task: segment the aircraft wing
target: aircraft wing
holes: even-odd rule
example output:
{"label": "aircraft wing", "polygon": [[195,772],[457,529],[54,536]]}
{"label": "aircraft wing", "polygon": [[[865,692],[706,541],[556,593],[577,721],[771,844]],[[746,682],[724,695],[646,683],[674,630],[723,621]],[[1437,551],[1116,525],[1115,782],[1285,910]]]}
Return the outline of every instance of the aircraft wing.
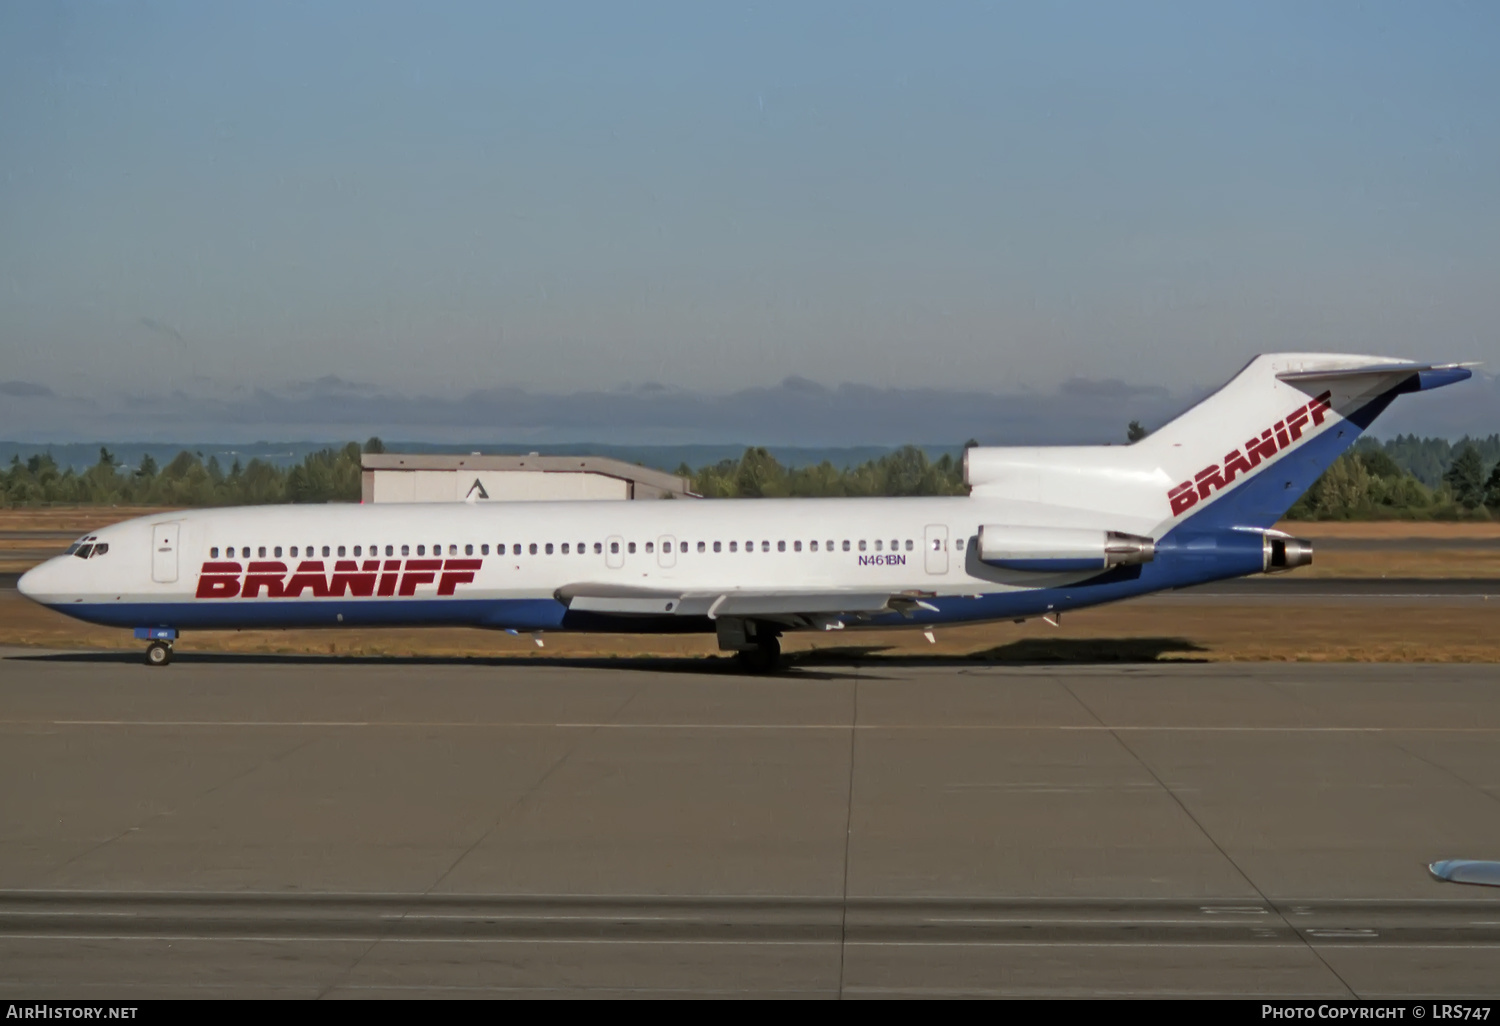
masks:
{"label": "aircraft wing", "polygon": [[680,591],[599,584],[575,584],[558,589],[555,596],[571,610],[617,615],[688,616],[755,618],[800,625],[826,622],[839,616],[899,612],[909,617],[914,609],[937,610],[920,595],[882,591],[750,590]]}

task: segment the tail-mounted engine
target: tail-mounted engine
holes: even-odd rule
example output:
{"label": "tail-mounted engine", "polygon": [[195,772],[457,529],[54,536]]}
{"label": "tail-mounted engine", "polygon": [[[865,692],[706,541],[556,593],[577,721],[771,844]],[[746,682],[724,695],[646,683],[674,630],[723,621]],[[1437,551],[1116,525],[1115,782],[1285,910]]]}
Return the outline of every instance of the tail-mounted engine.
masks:
{"label": "tail-mounted engine", "polygon": [[1155,554],[1155,541],[1148,537],[1113,531],[1009,525],[984,525],[979,528],[978,545],[980,560],[989,565],[1009,570],[1052,573],[1100,571],[1119,566],[1135,565],[1153,561]]}

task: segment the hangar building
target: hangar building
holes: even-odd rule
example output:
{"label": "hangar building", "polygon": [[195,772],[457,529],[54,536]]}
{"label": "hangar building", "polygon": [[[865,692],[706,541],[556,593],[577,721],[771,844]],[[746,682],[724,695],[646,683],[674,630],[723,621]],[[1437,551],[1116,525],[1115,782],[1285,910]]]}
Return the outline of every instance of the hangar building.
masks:
{"label": "hangar building", "polygon": [[686,478],[605,457],[589,456],[527,456],[365,453],[362,457],[362,503],[410,503],[415,502],[596,500],[696,498]]}

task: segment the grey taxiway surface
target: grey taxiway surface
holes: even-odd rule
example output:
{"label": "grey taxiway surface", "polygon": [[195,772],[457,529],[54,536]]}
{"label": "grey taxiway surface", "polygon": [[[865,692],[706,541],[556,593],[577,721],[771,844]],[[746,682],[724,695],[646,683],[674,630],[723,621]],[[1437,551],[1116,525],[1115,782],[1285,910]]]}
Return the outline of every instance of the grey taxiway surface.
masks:
{"label": "grey taxiway surface", "polygon": [[1500,890],[1435,883],[1424,869],[1435,858],[1500,856],[1500,675],[1490,666],[1149,665],[1105,668],[909,664],[804,667],[775,678],[742,677],[715,661],[572,663],[197,656],[151,670],[129,655],[0,652],[0,996],[470,996],[612,994],[880,996],[915,995],[1495,996],[1500,993]]}

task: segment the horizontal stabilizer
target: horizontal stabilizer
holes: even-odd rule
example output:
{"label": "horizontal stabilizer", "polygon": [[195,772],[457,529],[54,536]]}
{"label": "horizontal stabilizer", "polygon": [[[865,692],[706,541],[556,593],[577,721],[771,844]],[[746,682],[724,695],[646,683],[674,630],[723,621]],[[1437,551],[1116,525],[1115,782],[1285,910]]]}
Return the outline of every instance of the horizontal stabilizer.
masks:
{"label": "horizontal stabilizer", "polygon": [[1410,391],[1421,391],[1467,380],[1473,375],[1470,369],[1478,363],[1457,363],[1427,364],[1399,361],[1351,367],[1279,372],[1275,375],[1279,380],[1292,384],[1304,384],[1311,385],[1343,381],[1353,378],[1371,376],[1418,375],[1418,386]]}

